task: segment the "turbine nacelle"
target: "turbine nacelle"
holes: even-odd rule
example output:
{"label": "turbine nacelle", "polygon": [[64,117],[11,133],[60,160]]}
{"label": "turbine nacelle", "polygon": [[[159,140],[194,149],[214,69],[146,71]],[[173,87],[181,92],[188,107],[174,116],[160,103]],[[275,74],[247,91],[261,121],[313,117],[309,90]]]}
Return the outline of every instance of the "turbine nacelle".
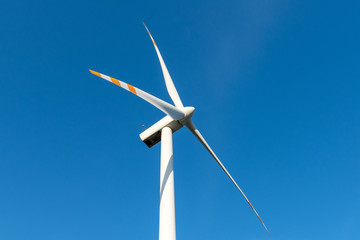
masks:
{"label": "turbine nacelle", "polygon": [[[142,141],[150,148],[152,147],[161,141],[161,130],[166,127],[168,127],[172,129],[172,133],[174,133],[175,132],[183,127],[183,123],[179,120],[175,120],[171,117],[170,116],[166,116],[160,120],[147,129],[139,135]],[[184,117],[185,122],[187,122],[188,117]]]}
{"label": "turbine nacelle", "polygon": [[166,127],[168,127],[172,129],[172,133],[174,133],[183,127],[183,125],[184,125],[190,121],[194,113],[195,109],[194,107],[186,107],[180,110],[185,114],[184,118],[178,120],[174,120],[171,116],[166,116],[154,124],[139,135],[142,141],[150,148],[152,147],[161,141],[161,130]]}

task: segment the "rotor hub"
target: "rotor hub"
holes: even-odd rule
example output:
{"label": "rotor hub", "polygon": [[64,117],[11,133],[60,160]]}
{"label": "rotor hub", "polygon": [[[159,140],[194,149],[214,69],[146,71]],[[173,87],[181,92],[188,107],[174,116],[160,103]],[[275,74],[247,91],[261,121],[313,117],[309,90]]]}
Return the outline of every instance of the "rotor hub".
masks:
{"label": "rotor hub", "polygon": [[183,124],[189,121],[192,117],[194,113],[195,109],[196,108],[189,106],[191,107],[185,107],[183,110],[184,114],[185,112],[185,117],[179,121]]}

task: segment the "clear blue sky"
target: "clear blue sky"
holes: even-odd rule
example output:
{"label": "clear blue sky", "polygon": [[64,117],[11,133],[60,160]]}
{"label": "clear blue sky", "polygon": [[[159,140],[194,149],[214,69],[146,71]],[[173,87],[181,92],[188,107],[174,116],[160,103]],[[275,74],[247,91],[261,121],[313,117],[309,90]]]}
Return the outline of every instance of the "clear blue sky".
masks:
{"label": "clear blue sky", "polygon": [[[141,125],[150,126],[165,115],[161,112],[124,90],[88,73],[89,68],[122,80],[170,102],[155,51],[141,21],[146,23],[155,38],[184,104],[195,106],[194,122],[254,205],[275,239],[359,239],[360,190],[360,112],[360,6],[359,1],[162,1],[65,1],[0,1],[0,239],[13,240],[34,239],[38,240],[107,239],[158,239],[159,169],[160,146],[148,149],[138,136],[142,131]],[[174,145],[177,239],[270,239],[251,209],[208,153],[185,128],[174,134]]]}

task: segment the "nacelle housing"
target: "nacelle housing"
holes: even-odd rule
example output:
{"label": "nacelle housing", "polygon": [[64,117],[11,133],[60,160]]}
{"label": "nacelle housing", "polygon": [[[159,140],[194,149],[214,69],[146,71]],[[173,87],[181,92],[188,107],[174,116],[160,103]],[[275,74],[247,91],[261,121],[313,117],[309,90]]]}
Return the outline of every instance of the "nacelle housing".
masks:
{"label": "nacelle housing", "polygon": [[161,131],[164,127],[168,127],[171,128],[173,133],[183,127],[184,126],[180,122],[175,120],[168,116],[166,116],[160,120],[147,129],[139,135],[142,141],[150,148],[155,145],[159,142],[161,141]]}

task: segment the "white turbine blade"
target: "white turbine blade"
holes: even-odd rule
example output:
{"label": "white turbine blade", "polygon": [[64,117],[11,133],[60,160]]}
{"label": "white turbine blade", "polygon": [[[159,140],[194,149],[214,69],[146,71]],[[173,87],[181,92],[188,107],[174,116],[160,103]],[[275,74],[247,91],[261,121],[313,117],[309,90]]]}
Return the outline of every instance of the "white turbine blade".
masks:
{"label": "white turbine blade", "polygon": [[144,23],[143,23],[148,33],[149,34],[155,48],[162,70],[166,85],[168,92],[176,107],[180,108],[180,109],[184,108],[184,107],[176,89],[172,80],[165,64],[158,48],[150,32]]}
{"label": "white turbine blade", "polygon": [[250,202],[244,193],[229,173],[225,167],[207,143],[201,134],[195,126],[192,121],[190,121],[185,124],[186,126],[196,137],[208,151],[213,157],[217,162],[230,179],[241,193],[245,199],[257,216],[258,218],[261,222],[263,226],[266,230],[270,236],[271,236],[263,221],[262,220],[255,209]]}
{"label": "white turbine blade", "polygon": [[151,104],[156,107],[163,112],[168,115],[175,120],[177,120],[181,119],[185,117],[185,114],[180,110],[174,106],[162,100],[143,91],[131,85],[108,76],[91,70],[89,70],[91,73],[102,78],[119,86],[127,90],[143,99]]}

